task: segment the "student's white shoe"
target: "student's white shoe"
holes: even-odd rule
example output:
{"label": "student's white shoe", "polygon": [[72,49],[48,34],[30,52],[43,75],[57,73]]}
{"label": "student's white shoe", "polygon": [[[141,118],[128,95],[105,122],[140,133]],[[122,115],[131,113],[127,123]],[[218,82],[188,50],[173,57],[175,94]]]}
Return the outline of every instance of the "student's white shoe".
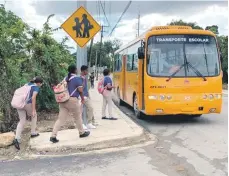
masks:
{"label": "student's white shoe", "polygon": [[88,131],[88,129],[83,123],[83,129],[86,131]]}
{"label": "student's white shoe", "polygon": [[87,127],[89,129],[96,129],[96,127],[94,125],[90,124],[88,124]]}

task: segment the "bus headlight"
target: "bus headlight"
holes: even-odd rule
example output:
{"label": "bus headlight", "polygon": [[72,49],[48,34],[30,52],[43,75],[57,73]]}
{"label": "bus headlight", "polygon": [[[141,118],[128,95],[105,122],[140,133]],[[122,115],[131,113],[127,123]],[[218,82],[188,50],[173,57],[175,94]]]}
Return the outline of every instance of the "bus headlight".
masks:
{"label": "bus headlight", "polygon": [[217,99],[221,99],[221,94],[215,94],[215,98]]}
{"label": "bus headlight", "polygon": [[215,99],[214,98],[214,97],[211,93],[209,96],[210,101],[211,100]]}
{"label": "bus headlight", "polygon": [[169,100],[173,99],[172,98],[172,96],[168,95],[167,98]]}
{"label": "bus headlight", "polygon": [[157,98],[157,96],[156,95],[152,95],[147,97],[151,100],[156,100]]}
{"label": "bus headlight", "polygon": [[166,97],[164,95],[160,95],[160,100],[164,101]]}
{"label": "bus headlight", "polygon": [[204,96],[203,94],[203,99],[207,99],[208,96],[205,94]]}

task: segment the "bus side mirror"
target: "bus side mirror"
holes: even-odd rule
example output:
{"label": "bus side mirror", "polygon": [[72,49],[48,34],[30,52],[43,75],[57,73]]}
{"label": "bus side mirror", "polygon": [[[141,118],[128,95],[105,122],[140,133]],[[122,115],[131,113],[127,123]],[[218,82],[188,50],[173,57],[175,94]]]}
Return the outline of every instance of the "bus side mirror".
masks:
{"label": "bus side mirror", "polygon": [[138,50],[138,59],[144,59],[145,55],[144,54],[144,47],[139,47]]}

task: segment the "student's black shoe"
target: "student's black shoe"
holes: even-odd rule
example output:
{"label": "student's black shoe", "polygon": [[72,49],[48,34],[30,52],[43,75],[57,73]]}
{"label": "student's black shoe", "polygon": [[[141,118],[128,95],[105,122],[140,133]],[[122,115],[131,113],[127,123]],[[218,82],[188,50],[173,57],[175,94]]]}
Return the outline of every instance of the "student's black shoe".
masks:
{"label": "student's black shoe", "polygon": [[104,120],[108,120],[110,118],[104,117],[101,118]]}
{"label": "student's black shoe", "polygon": [[32,134],[31,137],[32,138],[38,137],[39,135],[39,133],[35,134]]}
{"label": "student's black shoe", "polygon": [[18,141],[19,140],[15,139],[13,140],[13,144],[17,150],[20,150],[20,146]]}
{"label": "student's black shoe", "polygon": [[84,133],[80,135],[80,138],[88,137],[90,134],[90,132],[89,131],[85,131]]}
{"label": "student's black shoe", "polygon": [[108,119],[110,120],[117,120],[117,118],[112,117],[110,118]]}
{"label": "student's black shoe", "polygon": [[54,143],[56,143],[60,141],[55,137],[50,137],[50,141]]}

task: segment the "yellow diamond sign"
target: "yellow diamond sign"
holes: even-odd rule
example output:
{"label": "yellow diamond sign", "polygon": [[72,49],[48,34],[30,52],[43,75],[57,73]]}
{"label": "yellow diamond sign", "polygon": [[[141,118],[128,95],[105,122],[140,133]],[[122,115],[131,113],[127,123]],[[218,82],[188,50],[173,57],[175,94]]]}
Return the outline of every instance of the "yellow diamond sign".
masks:
{"label": "yellow diamond sign", "polygon": [[92,38],[100,31],[101,27],[86,10],[84,7],[81,7],[75,11],[61,26],[71,37],[80,47],[84,47],[88,42],[91,38]]}

